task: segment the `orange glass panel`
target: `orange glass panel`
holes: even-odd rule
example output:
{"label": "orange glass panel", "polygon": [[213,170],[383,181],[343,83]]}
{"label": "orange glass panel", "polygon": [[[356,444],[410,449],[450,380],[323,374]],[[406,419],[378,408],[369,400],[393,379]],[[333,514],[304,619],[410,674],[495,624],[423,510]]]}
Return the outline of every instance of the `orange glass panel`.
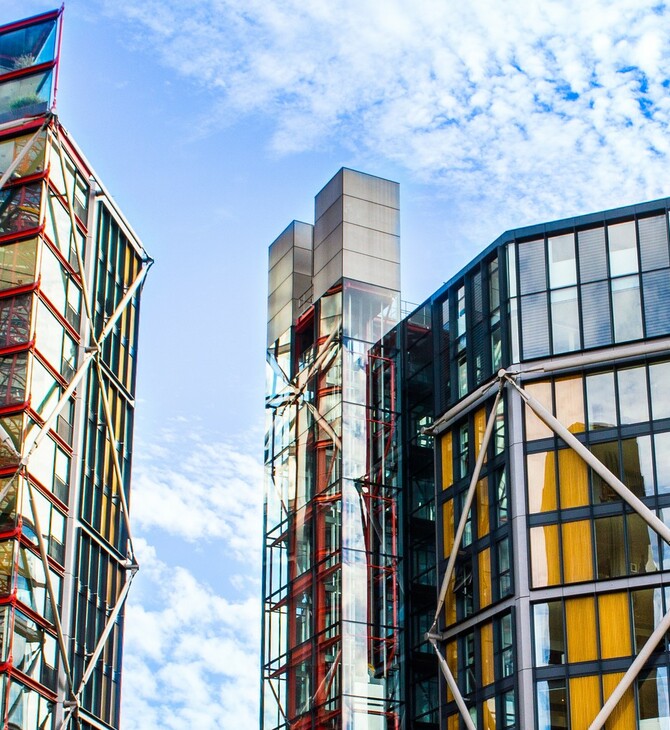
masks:
{"label": "orange glass panel", "polygon": [[480,608],[490,605],[492,599],[491,582],[490,548],[486,548],[478,554],[479,580],[479,596]]}
{"label": "orange glass panel", "polygon": [[451,430],[442,437],[441,442],[442,474],[442,489],[446,489],[453,484],[453,436]]}
{"label": "orange glass panel", "polygon": [[[553,433],[534,413],[527,405],[525,408],[526,430],[526,438],[529,440],[551,437]],[[544,382],[532,383],[525,385],[525,390],[543,405],[549,412],[553,412],[551,382],[546,381]]]}
{"label": "orange glass panel", "polygon": [[533,513],[557,510],[555,468],[555,453],[551,452],[542,452],[528,455],[526,460],[527,468],[529,513]]}
{"label": "orange glass panel", "polygon": [[493,628],[492,623],[486,623],[481,628],[480,636],[481,640],[482,684],[487,685],[493,683],[495,679],[494,666],[493,637]]}
{"label": "orange glass panel", "polygon": [[454,511],[453,500],[450,499],[443,504],[443,535],[444,557],[449,557],[453,546],[455,530],[454,525]]}
{"label": "orange glass panel", "polygon": [[[459,724],[459,719],[460,715],[458,714],[453,714],[448,717],[447,722],[447,730],[459,730],[460,725]],[[451,696],[448,689],[448,696]]]}
{"label": "orange glass panel", "polygon": [[571,730],[587,730],[601,708],[600,695],[600,682],[598,676],[592,675],[583,677],[573,678],[569,680],[570,700]]}
{"label": "orange glass panel", "polygon": [[456,621],[456,603],[454,591],[455,579],[455,573],[452,573],[449,584],[445,600],[445,615],[446,625],[449,626],[453,625]]}
{"label": "orange glass panel", "polygon": [[589,505],[588,473],[586,464],[580,456],[570,448],[558,450],[559,482],[560,502],[561,508],[568,508]]}
{"label": "orange glass panel", "polygon": [[488,534],[490,529],[489,516],[489,503],[488,480],[486,477],[478,482],[476,490],[477,506],[477,538],[480,538]]}
{"label": "orange glass panel", "polygon": [[562,539],[564,579],[565,583],[570,583],[589,580],[593,579],[593,568],[591,526],[590,519],[562,524]]}
{"label": "orange glass panel", "polygon": [[538,587],[560,584],[560,569],[558,531],[558,525],[547,525],[531,528],[530,533],[532,583],[533,587]]}
{"label": "orange glass panel", "polygon": [[[605,730],[628,730],[636,727],[636,714],[632,687],[630,687],[616,705],[605,726]],[[602,677],[604,702],[608,699],[624,675],[621,673],[604,674]]]}
{"label": "orange glass panel", "polygon": [[593,597],[571,598],[565,601],[567,644],[567,655],[569,663],[596,660],[597,654],[595,605]]}
{"label": "orange glass panel", "polygon": [[601,653],[602,658],[613,658],[631,655],[631,644],[629,606],[627,591],[614,593],[599,595],[598,600],[600,633]]}
{"label": "orange glass panel", "polygon": [[571,433],[579,433],[585,430],[584,400],[583,393],[583,379],[579,377],[562,378],[555,381],[556,417]]}
{"label": "orange glass panel", "polygon": [[474,415],[474,434],[475,460],[478,456],[483,441],[486,425],[486,412],[485,408],[480,408]]}

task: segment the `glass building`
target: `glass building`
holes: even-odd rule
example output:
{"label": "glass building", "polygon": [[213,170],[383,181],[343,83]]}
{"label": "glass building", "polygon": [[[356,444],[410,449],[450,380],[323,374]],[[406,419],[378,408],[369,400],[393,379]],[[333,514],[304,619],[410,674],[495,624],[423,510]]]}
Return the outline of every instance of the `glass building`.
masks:
{"label": "glass building", "polygon": [[[264,585],[263,728],[497,728],[655,730],[670,727],[668,631],[670,627],[670,302],[669,199],[513,230],[502,235],[420,306],[396,323],[397,283],[374,280],[399,259],[379,242],[397,234],[397,198],[366,197],[349,179],[379,185],[378,179],[344,170],[319,195],[337,185],[341,201],[329,193],[317,210],[316,226],[294,223],[270,249],[268,474]],[[336,239],[333,267],[315,283],[327,257],[317,257],[318,246]],[[350,248],[360,255],[346,262],[347,236],[355,230]]]}
{"label": "glass building", "polygon": [[97,730],[119,728],[120,687],[124,601],[137,568],[128,518],[139,301],[142,283],[151,262],[133,231],[54,112],[62,13],[55,11],[0,27],[0,727],[10,729],[41,730],[75,727]]}

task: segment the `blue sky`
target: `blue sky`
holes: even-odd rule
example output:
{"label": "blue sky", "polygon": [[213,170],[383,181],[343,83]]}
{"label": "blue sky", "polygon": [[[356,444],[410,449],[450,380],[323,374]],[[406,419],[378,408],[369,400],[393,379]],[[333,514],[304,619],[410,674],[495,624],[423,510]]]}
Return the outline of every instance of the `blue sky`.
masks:
{"label": "blue sky", "polygon": [[[663,2],[580,0],[475,0],[467,4],[436,0],[163,0],[67,0],[57,110],[157,262],[143,291],[133,508],[142,566],[129,601],[124,682],[124,730],[155,727],[212,729],[255,727],[257,714],[259,558],[267,244],[293,219],[313,220],[313,196],[343,164],[401,182],[403,299],[420,302],[504,229],[669,195],[670,109],[670,11]],[[55,3],[38,0],[2,0],[0,23],[51,9]]]}

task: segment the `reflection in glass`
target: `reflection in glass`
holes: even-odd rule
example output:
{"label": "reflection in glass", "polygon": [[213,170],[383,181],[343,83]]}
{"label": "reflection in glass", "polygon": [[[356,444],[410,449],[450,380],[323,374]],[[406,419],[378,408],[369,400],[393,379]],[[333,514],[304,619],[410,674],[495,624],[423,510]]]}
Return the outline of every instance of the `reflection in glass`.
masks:
{"label": "reflection in glass", "polygon": [[670,398],[667,397],[667,389],[670,382],[670,362],[659,362],[649,366],[650,386],[651,393],[652,413],[655,420],[666,418],[670,418]]}
{"label": "reflection in glass", "polygon": [[579,349],[581,345],[579,330],[579,315],[576,286],[551,292],[553,353],[561,353]]}
{"label": "reflection in glass", "polygon": [[38,247],[38,238],[5,245],[0,248],[0,290],[5,290],[25,285],[34,282]]}
{"label": "reflection in glass", "polygon": [[635,221],[629,221],[627,222],[607,226],[608,233],[609,245],[610,275],[614,277],[638,272],[638,264],[635,229]]}
{"label": "reflection in glass", "polygon": [[567,695],[566,691],[565,680],[560,680],[542,681],[537,683],[538,730],[552,730],[556,728],[568,728],[567,707]]}
{"label": "reflection in glass", "polygon": [[586,383],[588,411],[589,429],[606,428],[617,425],[614,373],[610,371],[587,376]]}
{"label": "reflection in glass", "polygon": [[620,423],[624,424],[631,423],[637,423],[649,420],[646,381],[646,371],[644,367],[621,369],[617,374],[620,414]]}
{"label": "reflection in glass", "polygon": [[627,574],[623,521],[623,516],[616,515],[595,519],[595,527],[597,574],[597,578],[614,578]]}
{"label": "reflection in glass", "polygon": [[666,305],[670,299],[670,271],[664,269],[643,275],[643,285],[646,332],[648,337],[658,336],[670,333],[670,308]]}
{"label": "reflection in glass", "polygon": [[550,285],[552,289],[568,286],[572,286],[577,284],[574,234],[570,233],[563,235],[554,237],[548,239],[549,251],[549,271]]}
{"label": "reflection in glass", "polygon": [[638,714],[641,730],[646,730],[647,727],[662,730],[670,730],[670,699],[668,691],[668,675],[666,666],[655,669],[652,669],[637,680],[638,694]]}
{"label": "reflection in glass", "polygon": [[563,605],[561,601],[554,601],[535,605],[533,610],[534,620],[535,654],[535,662],[536,666],[556,665],[565,663],[565,641],[563,615]]}
{"label": "reflection in glass", "polygon": [[612,300],[615,342],[620,342],[637,339],[643,337],[639,284],[638,276],[632,276],[619,279],[612,280],[611,284],[612,290]]}

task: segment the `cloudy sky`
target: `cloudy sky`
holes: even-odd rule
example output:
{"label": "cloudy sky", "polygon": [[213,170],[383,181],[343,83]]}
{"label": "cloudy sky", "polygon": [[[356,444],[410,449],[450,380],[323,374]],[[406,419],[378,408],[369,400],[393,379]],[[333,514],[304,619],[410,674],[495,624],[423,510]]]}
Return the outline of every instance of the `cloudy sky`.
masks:
{"label": "cloudy sky", "polygon": [[[129,602],[124,680],[124,730],[154,727],[211,729],[254,727],[257,715],[262,420],[267,246],[292,219],[313,220],[313,196],[342,165],[356,168],[401,182],[403,298],[418,303],[507,228],[670,195],[668,176],[670,104],[670,8],[659,0],[550,0],[501,2],[497,0],[202,0],[67,0],[58,107],[59,113],[157,261],[144,290],[133,505],[142,565]],[[0,23],[53,8],[55,1],[1,0]]]}

